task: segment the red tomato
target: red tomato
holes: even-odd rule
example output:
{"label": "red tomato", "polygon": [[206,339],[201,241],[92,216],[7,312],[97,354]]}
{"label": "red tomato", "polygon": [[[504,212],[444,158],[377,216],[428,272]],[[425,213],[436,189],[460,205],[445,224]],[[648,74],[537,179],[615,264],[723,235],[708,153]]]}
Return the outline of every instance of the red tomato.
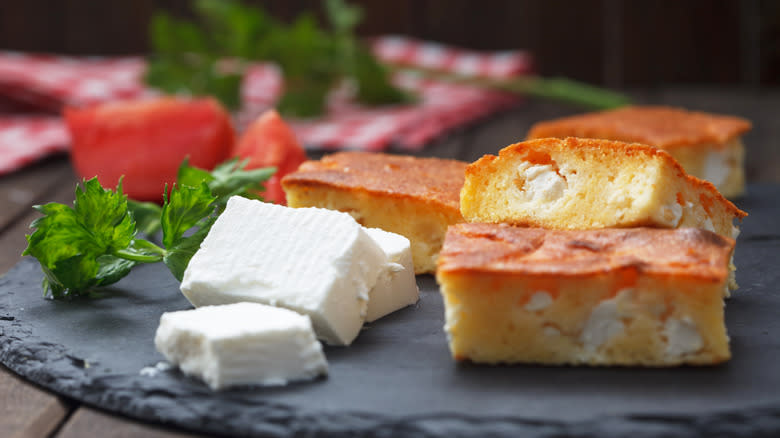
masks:
{"label": "red tomato", "polygon": [[124,174],[123,185],[124,191],[129,197],[139,200],[162,202],[162,194],[166,183],[170,186],[176,179],[178,167],[186,156],[192,166],[209,169],[228,158],[235,139],[234,133],[228,113],[212,98],[188,100],[167,97],[150,100],[111,103],[83,109],[67,108],[64,114],[72,139],[72,162],[78,174],[85,179],[97,176],[104,187],[115,187],[120,177]]}
{"label": "red tomato", "polygon": [[298,166],[307,159],[305,152],[297,140],[293,132],[275,110],[269,110],[256,119],[248,128],[239,140],[232,154],[242,159],[249,159],[246,169],[274,166],[278,170],[265,184],[265,191],[261,194],[265,200],[286,205],[286,198],[280,183],[281,178],[287,174],[297,170]]}

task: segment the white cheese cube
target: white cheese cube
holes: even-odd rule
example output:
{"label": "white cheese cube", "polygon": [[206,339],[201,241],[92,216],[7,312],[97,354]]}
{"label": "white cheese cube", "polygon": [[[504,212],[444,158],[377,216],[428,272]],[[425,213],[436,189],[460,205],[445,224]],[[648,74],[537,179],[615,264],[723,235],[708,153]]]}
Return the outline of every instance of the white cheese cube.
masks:
{"label": "white cheese cube", "polygon": [[417,303],[419,296],[419,292],[416,282],[409,240],[403,236],[375,228],[366,228],[366,232],[376,241],[386,254],[388,261],[386,268],[380,274],[376,284],[369,294],[369,300],[366,317],[366,321],[370,322],[409,305]]}
{"label": "white cheese cube", "polygon": [[386,264],[387,257],[383,251],[349,214],[318,208],[291,208],[233,196],[193,257],[184,273],[181,289],[186,298],[195,306],[226,304],[247,301],[284,307],[310,316],[318,337],[333,345],[349,345],[359,333],[365,317],[369,292]]}
{"label": "white cheese cube", "polygon": [[271,385],[283,385],[289,380],[309,379],[327,373],[327,363],[320,344],[316,339],[309,317],[289,310],[253,303],[239,303],[223,306],[208,306],[193,310],[163,313],[155,338],[155,347],[169,361],[179,366],[183,373],[202,379],[214,390],[230,386],[250,384]]}

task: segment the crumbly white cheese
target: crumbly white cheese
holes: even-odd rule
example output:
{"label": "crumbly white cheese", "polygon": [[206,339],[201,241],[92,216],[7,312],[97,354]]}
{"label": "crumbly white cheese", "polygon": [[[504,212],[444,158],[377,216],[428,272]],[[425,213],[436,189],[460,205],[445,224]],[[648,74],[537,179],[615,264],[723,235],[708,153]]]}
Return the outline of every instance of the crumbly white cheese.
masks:
{"label": "crumbly white cheese", "polygon": [[365,318],[369,292],[386,266],[387,260],[385,253],[354,219],[345,213],[317,208],[290,208],[233,196],[186,268],[181,286],[182,293],[195,307],[248,301],[284,307],[310,316],[318,337],[333,345],[349,345],[358,334]]}
{"label": "crumbly white cheese", "polygon": [[547,325],[546,324],[543,328],[543,332],[546,336],[551,337],[556,337],[561,335],[561,333],[559,329],[553,326]]}
{"label": "crumbly white cheese", "polygon": [[149,377],[156,377],[160,373],[169,370],[172,366],[169,362],[161,361],[156,364],[152,366],[148,366],[141,369],[138,373],[142,376]]}
{"label": "crumbly white cheese", "polygon": [[552,165],[541,165],[522,162],[518,167],[518,174],[524,182],[523,188],[528,197],[535,202],[552,202],[562,197],[567,185],[566,180],[562,177],[553,169]]}
{"label": "crumbly white cheese", "polygon": [[185,374],[199,378],[216,390],[231,386],[248,384],[271,385],[282,385],[290,380],[309,379],[327,373],[327,363],[320,344],[316,339],[309,317],[289,310],[253,303],[237,303],[223,306],[207,306],[192,310],[164,313],[161,317],[155,338],[155,347],[171,362],[177,365]]}
{"label": "crumbly white cheese", "polygon": [[620,290],[614,298],[604,300],[593,309],[581,333],[580,337],[584,350],[588,353],[594,353],[605,343],[615,336],[619,335],[624,331],[625,327],[621,317],[621,301],[630,301],[630,295],[634,292],[630,289]]}
{"label": "crumbly white cheese", "polygon": [[677,358],[686,354],[694,353],[700,350],[703,346],[703,341],[697,329],[696,325],[688,316],[681,319],[669,317],[664,325],[664,334],[667,340],[666,355],[672,357]]}
{"label": "crumbly white cheese", "polygon": [[419,292],[416,282],[409,240],[401,235],[374,228],[366,228],[365,230],[368,234],[384,251],[388,260],[386,267],[380,274],[376,283],[369,293],[369,300],[366,313],[366,321],[370,322],[409,305],[417,303],[419,296]]}
{"label": "crumbly white cheese", "polygon": [[671,228],[677,227],[683,215],[683,207],[675,201],[661,206],[653,215],[653,219],[661,225]]}
{"label": "crumbly white cheese", "polygon": [[703,229],[712,232],[716,232],[714,225],[710,217],[706,217],[701,227]]}
{"label": "crumbly white cheese", "polygon": [[713,150],[707,153],[705,160],[703,175],[705,180],[709,181],[718,188],[724,183],[725,183],[729,175],[731,168],[728,163],[729,159],[728,151],[726,149],[722,150]]}
{"label": "crumbly white cheese", "polygon": [[528,301],[524,306],[524,309],[532,312],[542,310],[552,304],[553,300],[550,294],[545,291],[537,291],[532,295]]}

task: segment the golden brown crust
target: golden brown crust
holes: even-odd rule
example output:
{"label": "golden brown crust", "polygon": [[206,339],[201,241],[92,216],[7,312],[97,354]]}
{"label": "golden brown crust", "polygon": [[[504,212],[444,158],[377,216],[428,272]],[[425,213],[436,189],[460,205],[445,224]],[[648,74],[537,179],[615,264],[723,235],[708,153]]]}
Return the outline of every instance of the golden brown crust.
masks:
{"label": "golden brown crust", "polygon": [[576,153],[578,149],[582,150],[586,149],[597,150],[610,149],[619,151],[627,157],[636,156],[643,157],[648,160],[656,158],[664,161],[666,165],[672,167],[681,178],[686,178],[691,185],[700,188],[709,193],[709,202],[717,202],[722,204],[727,212],[740,219],[746,217],[747,213],[738,208],[721,194],[712,183],[697,178],[687,174],[680,164],[667,152],[645,144],[599,139],[570,137],[562,139],[549,137],[530,140],[510,145],[500,150],[498,156],[490,155],[485,155],[478,160],[468,165],[466,169],[466,175],[471,178],[475,178],[495,161],[504,158],[518,157],[525,161],[529,161],[535,164],[546,164],[549,157],[545,151],[550,150],[559,151],[566,150]]}
{"label": "golden brown crust", "polygon": [[720,145],[746,132],[751,129],[751,123],[743,118],[688,111],[682,109],[662,106],[631,106],[612,110],[585,114],[537,123],[531,129],[528,135],[529,139],[549,137],[575,137],[598,138],[643,143],[662,148],[704,145]]}
{"label": "golden brown crust", "polygon": [[590,276],[624,270],[628,282],[640,275],[649,274],[688,277],[710,282],[724,282],[729,274],[728,263],[736,241],[708,231],[694,228],[666,229],[640,228],[607,229],[576,231],[518,227],[502,224],[467,223],[451,226],[448,230],[438,263],[438,271],[442,273],[472,272],[516,274],[550,277]]}
{"label": "golden brown crust", "polygon": [[342,152],[329,155],[318,161],[309,161],[302,164],[296,172],[289,174],[282,179],[282,185],[286,188],[294,186],[326,186],[355,191],[363,191],[387,196],[413,198],[440,205],[447,208],[459,210],[459,195],[465,176],[466,163],[460,161],[434,158],[420,158],[378,153],[356,152]]}

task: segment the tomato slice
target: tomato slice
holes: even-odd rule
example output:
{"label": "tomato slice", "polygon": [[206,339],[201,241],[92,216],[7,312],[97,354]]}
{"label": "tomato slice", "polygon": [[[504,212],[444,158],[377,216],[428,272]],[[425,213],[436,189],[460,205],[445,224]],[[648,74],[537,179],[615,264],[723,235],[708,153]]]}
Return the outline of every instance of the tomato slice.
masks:
{"label": "tomato slice", "polygon": [[305,151],[297,140],[293,131],[274,109],[264,113],[254,121],[240,138],[233,152],[233,156],[249,160],[246,169],[274,166],[278,170],[265,184],[265,191],[261,194],[265,200],[286,205],[286,198],[281,186],[281,178],[287,174],[297,170],[298,166],[307,159]]}
{"label": "tomato slice", "polygon": [[178,168],[184,158],[188,157],[191,165],[209,170],[229,157],[235,141],[235,137],[229,115],[217,101],[211,98],[195,99],[164,98],[150,100],[115,102],[87,108],[67,108],[64,114],[72,139],[71,159],[78,176],[89,178],[96,176],[104,187],[115,187],[122,174],[124,192],[130,197],[138,200],[162,202],[162,195],[166,182],[170,187],[176,179]]}

